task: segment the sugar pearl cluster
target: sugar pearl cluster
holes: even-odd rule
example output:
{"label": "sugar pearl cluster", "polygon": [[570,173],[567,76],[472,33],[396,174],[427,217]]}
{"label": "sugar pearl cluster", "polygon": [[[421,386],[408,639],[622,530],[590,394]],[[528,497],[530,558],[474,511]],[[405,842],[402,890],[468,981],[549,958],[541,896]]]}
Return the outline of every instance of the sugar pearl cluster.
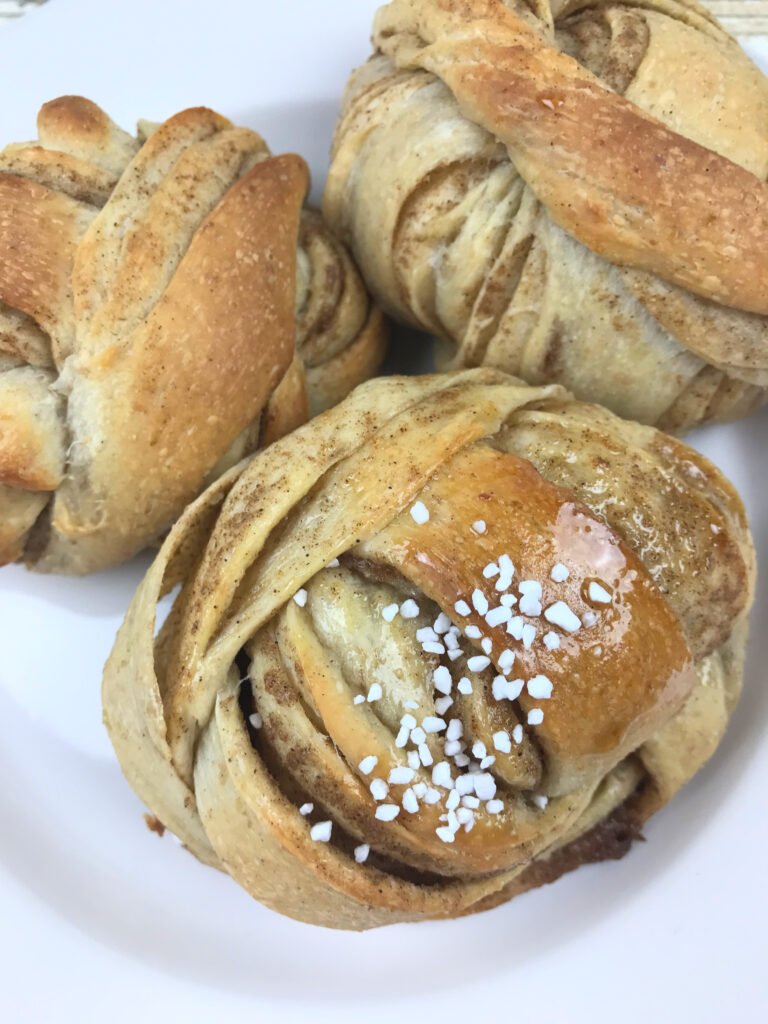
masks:
{"label": "sugar pearl cluster", "polygon": [[[417,814],[421,805],[440,805],[442,811],[436,833],[441,841],[452,844],[461,829],[469,833],[475,825],[475,814],[482,805],[489,815],[499,815],[504,810],[491,769],[498,753],[508,754],[525,739],[523,725],[493,733],[493,752],[482,742],[464,740],[462,719],[449,716],[455,693],[472,694],[473,680],[449,667],[463,656],[469,673],[479,673],[490,667],[493,642],[483,629],[470,622],[462,629],[442,610],[431,625],[419,628],[415,635],[424,652],[446,659],[431,672],[435,698],[428,709],[421,709],[415,700],[406,700],[394,745],[404,753],[404,763],[391,769],[386,777],[376,774],[379,759],[371,753],[357,765],[376,804],[375,818],[388,823],[403,814]],[[464,620],[475,612],[491,631],[503,628],[510,639],[495,661],[499,671],[492,681],[493,700],[515,702],[526,688],[530,697],[543,703],[552,697],[553,682],[540,672],[527,679],[513,677],[518,650],[533,650],[538,643],[550,652],[560,649],[562,635],[573,635],[597,622],[599,613],[591,608],[579,615],[562,599],[545,605],[541,581],[517,578],[516,568],[509,554],[500,553],[495,561],[487,563],[472,593],[457,596],[453,609]],[[400,603],[390,603],[380,611],[385,622],[392,622],[398,616],[408,620],[420,615],[419,604],[410,598]],[[608,589],[593,580],[587,590],[591,604],[607,607],[613,599]],[[374,703],[384,697],[380,683],[373,683],[366,693],[354,696],[354,704]],[[330,839],[332,822],[324,821],[311,826],[310,837],[320,842]],[[419,500],[410,508],[410,515],[418,526],[429,522],[429,509]],[[571,575],[564,563],[556,563],[549,573],[552,584],[564,584]],[[544,710],[538,706],[527,713],[527,726],[534,727],[544,722]],[[431,735],[441,743],[443,757],[436,761],[426,739]],[[474,535],[484,535],[489,530],[484,519],[470,524]],[[361,845],[353,851],[357,863],[365,862],[370,847]],[[531,803],[540,810],[547,806],[547,796],[533,793]],[[303,589],[293,597],[302,607],[307,600]],[[305,803],[299,813],[308,814],[313,805]]]}

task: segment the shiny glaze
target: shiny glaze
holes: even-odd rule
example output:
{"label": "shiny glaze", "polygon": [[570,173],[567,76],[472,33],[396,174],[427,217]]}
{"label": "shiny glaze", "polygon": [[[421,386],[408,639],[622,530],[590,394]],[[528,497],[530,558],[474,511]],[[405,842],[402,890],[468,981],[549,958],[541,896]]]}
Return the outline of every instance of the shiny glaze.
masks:
{"label": "shiny glaze", "polygon": [[[455,455],[431,480],[420,496],[430,511],[430,521],[419,527],[405,511],[361,549],[398,568],[463,627],[471,623],[492,639],[494,664],[506,647],[517,652],[511,679],[545,673],[555,685],[551,699],[536,702],[524,690],[519,702],[525,713],[535,706],[544,709],[544,722],[535,729],[536,739],[545,752],[548,767],[545,792],[564,792],[607,768],[636,746],[681,702],[693,682],[692,659],[678,622],[644,566],[617,535],[566,492],[544,480],[528,462],[478,443]],[[538,642],[527,652],[501,626],[491,629],[475,611],[465,620],[456,614],[454,604],[460,597],[469,602],[475,586],[485,593],[492,608],[499,603],[493,580],[483,580],[482,569],[505,551],[516,566],[515,585],[525,579],[539,580],[543,588],[543,608],[561,599],[580,617],[588,608],[581,596],[582,581],[595,578],[613,592],[613,601],[594,626],[583,627],[573,636],[557,628],[562,646],[551,652]],[[567,565],[571,573],[565,584],[553,584],[549,573],[557,561]],[[469,525],[480,516],[487,522],[486,534],[476,534]],[[542,616],[537,620],[538,636],[552,628]]]}

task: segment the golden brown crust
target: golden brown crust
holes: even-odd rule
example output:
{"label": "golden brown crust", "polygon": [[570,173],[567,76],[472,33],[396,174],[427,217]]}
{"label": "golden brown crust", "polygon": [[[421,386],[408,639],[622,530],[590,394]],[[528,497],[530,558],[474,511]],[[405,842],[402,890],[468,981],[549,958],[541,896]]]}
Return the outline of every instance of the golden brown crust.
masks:
{"label": "golden brown crust", "polygon": [[[621,854],[646,817],[669,799],[713,753],[737,698],[753,579],[751,542],[739,501],[718,472],[657,434],[570,399],[558,388],[529,388],[494,370],[473,370],[425,378],[379,378],[231,472],[189,507],[172,531],[135,596],[105,670],[103,693],[106,723],[126,776],[152,811],[204,860],[218,864],[264,904],[306,922],[360,930],[398,921],[450,917],[491,906],[586,861]],[[679,581],[673,598],[666,597],[663,573],[690,544],[677,527],[692,491],[729,539],[707,551],[708,574]],[[545,455],[553,424],[579,447],[583,502],[551,475]],[[606,504],[599,460],[608,420],[614,449],[609,481],[618,501]],[[182,588],[155,644],[156,602],[177,582]],[[723,647],[692,661],[686,637],[725,636]],[[482,606],[503,592],[521,612],[488,618]],[[459,780],[472,763],[478,801],[459,804]],[[636,458],[642,458],[655,494],[638,495],[634,473]],[[622,519],[624,501],[637,501],[638,531],[635,535]],[[577,623],[546,615],[558,597],[573,611]],[[514,562],[515,591],[500,579],[503,552]],[[459,653],[449,661],[446,618],[455,622]],[[702,623],[689,613],[695,598],[704,604],[715,597]],[[522,601],[539,580],[540,609]],[[727,603],[705,590],[708,582],[731,593]],[[569,566],[568,577],[548,572],[559,557]],[[449,705],[441,705],[446,673],[452,678]],[[656,555],[637,539],[649,530]],[[622,806],[631,812],[624,825],[613,815]],[[656,495],[654,475],[670,484]]]}
{"label": "golden brown crust", "polygon": [[262,137],[246,129],[232,128],[224,117],[204,108],[193,108],[173,116],[156,130],[132,161],[131,172],[121,178],[108,204],[95,219],[93,227],[78,248],[73,274],[75,314],[82,327],[80,345],[87,352],[108,346],[118,332],[127,333],[149,315],[171,281],[185,253],[205,219],[254,162],[268,155]]}
{"label": "golden brown crust", "polygon": [[0,173],[0,203],[3,213],[0,219],[0,300],[34,319],[51,338],[55,346],[70,345],[73,319],[71,278],[75,252],[93,216],[93,211],[87,206],[26,179]]}
{"label": "golden brown crust", "polygon": [[[72,533],[80,543],[86,538],[97,546],[103,536],[119,561],[132,554],[145,523],[166,523],[192,498],[224,447],[259,414],[293,359],[294,318],[293,313],[295,251],[299,213],[308,183],[307,169],[299,157],[282,156],[262,161],[234,185],[196,232],[171,281],[151,313],[123,343],[102,349],[80,363],[80,375],[69,397],[70,409],[87,417],[99,442],[90,446],[87,491],[70,476],[56,492],[49,539],[51,568],[67,558],[67,540]],[[165,342],[171,331],[185,342],[170,349]],[[125,437],[119,425],[130,418],[131,433]]]}
{"label": "golden brown crust", "polygon": [[[546,607],[559,599],[576,608],[584,598],[585,579],[594,579],[614,595],[611,614],[602,616],[586,645],[580,636],[564,637],[556,651],[518,651],[515,672],[529,678],[542,671],[554,684],[554,696],[547,702],[545,721],[536,733],[550,760],[546,793],[569,792],[604,759],[611,765],[638,746],[637,734],[651,730],[678,708],[692,686],[692,659],[676,616],[635,553],[569,492],[547,482],[527,461],[478,445],[454,456],[421,491],[421,498],[431,510],[429,522],[420,526],[404,511],[360,551],[395,566],[464,628],[471,623],[492,639],[494,660],[508,644],[506,625],[490,630],[474,609],[466,618],[452,611],[454,595],[471,593],[486,566],[502,551],[508,554],[522,579],[545,580],[542,602]],[[546,582],[553,563],[568,562],[570,581],[557,588]],[[480,507],[487,532],[467,538],[467,524]],[[519,701],[525,714],[542,704],[522,693]]]}
{"label": "golden brown crust", "polygon": [[119,175],[139,148],[137,140],[115,124],[101,108],[91,101],[81,96],[61,96],[44,104],[39,111],[37,124],[40,141],[46,149],[59,151],[85,160],[108,173]]}
{"label": "golden brown crust", "polygon": [[584,244],[611,261],[648,270],[710,299],[754,312],[768,315],[768,185],[743,168],[674,132],[630,102],[608,90],[584,68],[551,45],[498,0],[395,0],[377,15],[373,41],[401,67],[422,67],[439,76],[451,89],[466,115],[499,137],[553,220]]}
{"label": "golden brown crust", "polygon": [[[681,623],[687,642],[698,659],[707,656],[727,642],[734,616],[742,614],[756,582],[755,551],[746,541],[748,526],[741,501],[732,486],[708,460],[679,441],[647,427],[627,422],[616,432],[614,417],[603,408],[555,401],[515,418],[500,435],[500,446],[531,461],[538,471],[589,505],[596,491],[602,494],[600,510],[645,563]],[[678,521],[686,524],[684,537],[674,541]],[[701,569],[702,552],[707,552],[706,573]],[[610,485],[620,473],[622,482],[620,489]],[[672,506],[669,500],[673,490],[677,494]]]}

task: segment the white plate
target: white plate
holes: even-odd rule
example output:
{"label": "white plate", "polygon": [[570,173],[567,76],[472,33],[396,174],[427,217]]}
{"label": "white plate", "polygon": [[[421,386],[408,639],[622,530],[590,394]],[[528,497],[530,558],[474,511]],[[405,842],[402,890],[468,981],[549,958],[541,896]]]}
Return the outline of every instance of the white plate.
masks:
{"label": "white plate", "polygon": [[[746,690],[715,761],[646,829],[648,838],[623,861],[587,868],[486,915],[449,923],[401,926],[361,935],[326,932],[281,918],[252,901],[228,878],[201,866],[167,835],[161,840],[144,828],[141,805],[124,782],[100,722],[100,671],[129,598],[147,562],[145,558],[119,570],[81,581],[38,577],[14,567],[0,571],[0,1007],[4,1022],[90,1022],[219,1021],[227,1012],[287,1021],[343,1021],[489,1019],[550,1022],[718,1021],[735,1012],[744,1024],[765,1020],[768,892],[765,882],[767,745],[761,741],[768,719],[766,612],[768,589],[761,580]],[[249,2],[55,0],[0,33],[4,100],[0,113],[0,141],[30,138],[39,104],[61,93],[82,93],[96,100],[127,128],[140,116],[160,119],[188,105],[205,103],[262,131],[275,151],[294,149],[307,156],[321,185],[338,97],[350,68],[366,56],[374,0]],[[745,496],[761,555],[768,558],[766,412],[740,424],[701,432],[693,441],[726,470]]]}

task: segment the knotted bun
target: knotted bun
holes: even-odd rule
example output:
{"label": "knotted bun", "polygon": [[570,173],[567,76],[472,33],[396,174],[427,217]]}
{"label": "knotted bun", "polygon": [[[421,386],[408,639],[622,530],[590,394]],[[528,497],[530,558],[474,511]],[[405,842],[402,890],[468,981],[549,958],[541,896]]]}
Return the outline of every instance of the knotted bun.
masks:
{"label": "knotted bun", "polygon": [[710,15],[693,1],[655,0],[638,4],[483,0],[393,0],[376,14],[373,37],[376,54],[349,80],[323,207],[327,218],[349,243],[373,292],[395,315],[440,337],[439,367],[492,365],[536,383],[556,382],[627,417],[679,432],[706,421],[744,416],[765,400],[768,372],[768,81]]}
{"label": "knotted bun", "polygon": [[83,573],[122,562],[159,535],[206,484],[245,455],[303,422],[310,412],[334,402],[377,369],[383,354],[383,325],[348,255],[316,213],[302,209],[309,175],[300,156],[272,157],[261,136],[202,107],[185,110],[158,126],[141,122],[136,138],[122,131],[91,101],[69,95],[45,104],[38,117],[39,142],[9,146],[0,155],[0,400],[0,561],[19,559],[42,571]]}
{"label": "knotted bun", "polygon": [[[727,481],[705,460],[672,438],[573,400],[559,387],[531,388],[494,370],[480,369],[433,377],[380,379],[359,387],[349,398],[221,478],[178,520],[134,598],[104,672],[104,719],[126,776],[153,813],[201,859],[224,869],[266,905],[307,922],[361,929],[397,921],[447,917],[490,906],[590,859],[622,855],[648,816],[669,799],[715,750],[737,698],[754,580],[753,550],[741,503]],[[157,601],[179,585],[173,608],[155,638]]]}

